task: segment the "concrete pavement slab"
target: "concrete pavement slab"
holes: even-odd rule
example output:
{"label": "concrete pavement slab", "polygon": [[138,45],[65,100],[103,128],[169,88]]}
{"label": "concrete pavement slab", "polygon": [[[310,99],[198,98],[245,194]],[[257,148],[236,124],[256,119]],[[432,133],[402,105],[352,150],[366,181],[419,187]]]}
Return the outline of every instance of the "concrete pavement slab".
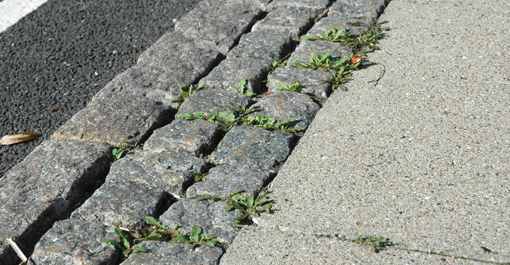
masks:
{"label": "concrete pavement slab", "polygon": [[[359,235],[388,237],[399,248],[465,258],[474,261],[505,263],[510,262],[510,221],[509,158],[510,84],[509,47],[510,3],[499,1],[407,1],[395,0],[390,3],[379,21],[387,21],[391,30],[380,43],[381,50],[368,55],[371,66],[354,74],[352,81],[346,85],[348,92],[337,91],[319,112],[308,130],[271,185],[275,213],[255,227],[243,230],[222,260],[222,264],[242,264],[265,263],[260,258],[285,253],[290,260],[308,260],[317,263],[334,263],[334,257],[346,262],[363,253],[350,242],[351,251],[338,247],[333,252],[335,256],[325,259],[323,255],[333,243],[328,242],[315,249],[303,242],[303,237],[322,236],[354,237]],[[280,231],[295,236],[283,244],[279,238],[268,235]],[[250,255],[237,250],[247,241],[255,245]],[[272,263],[287,263],[282,255],[274,259]],[[396,256],[403,257],[404,252],[396,252]],[[375,263],[368,260],[354,263]],[[374,82],[382,73],[380,82]],[[381,260],[387,252],[381,251]],[[407,262],[387,261],[402,264]]]}

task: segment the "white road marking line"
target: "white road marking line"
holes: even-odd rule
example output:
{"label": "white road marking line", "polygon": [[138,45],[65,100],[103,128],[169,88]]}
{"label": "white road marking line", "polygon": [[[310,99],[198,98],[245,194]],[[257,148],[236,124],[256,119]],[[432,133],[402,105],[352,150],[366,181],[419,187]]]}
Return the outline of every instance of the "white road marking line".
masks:
{"label": "white road marking line", "polygon": [[5,0],[0,3],[0,33],[4,31],[9,27],[13,25],[26,15],[35,10],[40,6],[48,0]]}

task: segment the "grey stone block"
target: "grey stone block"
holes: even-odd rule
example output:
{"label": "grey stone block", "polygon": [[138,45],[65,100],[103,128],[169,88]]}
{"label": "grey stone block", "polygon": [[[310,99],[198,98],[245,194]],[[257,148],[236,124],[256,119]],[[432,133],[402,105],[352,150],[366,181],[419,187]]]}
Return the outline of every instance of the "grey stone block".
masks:
{"label": "grey stone block", "polygon": [[319,105],[314,102],[309,96],[300,93],[289,91],[278,91],[262,99],[254,105],[258,110],[248,115],[252,117],[260,114],[264,115],[268,115],[272,117],[277,121],[282,121],[286,119],[297,118],[291,126],[291,127],[299,129],[306,129],[312,121],[320,107]]}
{"label": "grey stone block", "polygon": [[329,0],[273,0],[268,6],[268,11],[272,11],[278,8],[288,8],[303,9],[307,9],[311,10],[316,14],[314,15],[319,15],[325,11],[326,10],[326,6],[332,1]]}
{"label": "grey stone block", "polygon": [[351,37],[357,37],[364,31],[369,27],[365,26],[353,26],[348,23],[354,23],[358,22],[364,25],[370,25],[371,20],[365,19],[361,19],[349,18],[345,19],[340,17],[325,17],[315,24],[306,34],[310,36],[322,36],[319,34],[324,32],[333,28],[336,29],[344,28],[347,32],[351,33]]}
{"label": "grey stone block", "polygon": [[184,191],[194,180],[194,173],[202,173],[206,172],[207,168],[205,163],[202,159],[178,153],[172,151],[168,152],[155,153],[144,151],[130,151],[126,157],[113,163],[110,172],[107,177],[107,180],[114,180],[120,182],[125,180],[131,181],[157,189],[160,189],[172,194],[180,196]]}
{"label": "grey stone block", "polygon": [[288,61],[287,68],[291,69],[294,68],[292,65],[293,60],[304,63],[309,64],[309,59],[312,52],[323,54],[330,51],[332,59],[340,58],[340,54],[344,54],[348,56],[353,52],[347,47],[341,46],[337,43],[326,41],[319,41],[303,40],[298,47],[290,57]]}
{"label": "grey stone block", "polygon": [[215,109],[221,114],[231,113],[232,111],[225,106],[231,106],[231,103],[235,103],[239,106],[248,106],[252,104],[251,98],[245,95],[233,92],[229,90],[219,89],[204,89],[196,92],[187,98],[185,102],[180,107],[176,117],[180,117],[180,115],[185,114],[189,114],[197,112],[202,112],[208,116]]}
{"label": "grey stone block", "polygon": [[262,84],[262,80],[265,80],[269,71],[268,62],[264,60],[247,58],[241,58],[237,59],[228,59],[223,61],[203,79],[207,88],[213,88],[231,91],[232,86],[239,90],[239,81],[244,78],[247,82],[246,87],[246,91],[250,91],[256,93],[265,92],[265,89]]}
{"label": "grey stone block", "polygon": [[145,241],[137,246],[148,249],[147,253],[132,253],[129,258],[121,264],[124,265],[166,265],[170,264],[183,265],[193,265],[197,264],[212,265],[217,265],[223,253],[222,249],[218,247],[210,248],[212,247],[202,246],[197,247],[191,252],[187,244],[177,244],[169,242],[159,241]]}
{"label": "grey stone block", "polygon": [[219,139],[218,139],[220,132],[219,125],[199,119],[195,120],[185,120],[177,117],[172,123],[159,129],[155,130],[151,137],[144,144],[144,150],[154,152],[166,152],[185,153],[194,156],[200,157],[214,146]]}
{"label": "grey stone block", "polygon": [[301,67],[289,69],[285,67],[278,67],[268,78],[269,91],[274,92],[278,92],[277,88],[279,83],[283,83],[289,86],[294,82],[298,81],[302,83],[302,88],[301,92],[307,94],[315,96],[324,98],[328,97],[332,89],[332,85],[328,83],[321,84],[322,80],[331,78],[331,74],[328,72],[317,69],[317,70],[306,69]]}
{"label": "grey stone block", "polygon": [[168,227],[173,228],[177,225],[179,225],[178,231],[191,233],[193,225],[197,225],[200,226],[204,235],[217,234],[218,243],[231,244],[240,229],[235,226],[236,218],[241,216],[241,212],[237,210],[227,212],[224,208],[228,206],[226,202],[222,201],[202,200],[204,201],[192,200],[180,200],[172,205],[164,214],[160,216],[160,221]]}
{"label": "grey stone block", "polygon": [[263,19],[257,22],[252,28],[252,32],[284,32],[293,39],[297,40],[304,33],[310,28],[313,23],[311,16],[315,14],[311,9],[282,8],[279,8],[272,11]]}
{"label": "grey stone block", "polygon": [[227,59],[250,58],[263,60],[267,63],[278,60],[292,51],[293,41],[284,30],[280,31],[261,31],[251,32],[243,35],[238,45],[231,50],[227,55]]}
{"label": "grey stone block", "polygon": [[154,188],[135,181],[115,179],[108,181],[99,189],[79,208],[72,213],[71,218],[84,220],[91,223],[98,222],[106,226],[119,226],[134,230],[138,228],[140,229],[145,226],[145,216],[154,216],[156,213],[169,198],[169,195],[161,189]]}
{"label": "grey stone block", "polygon": [[277,171],[279,167],[286,159],[291,152],[291,145],[295,134],[278,131],[270,131],[255,127],[247,126],[237,126],[228,132],[213,154],[211,154],[210,158],[212,162],[218,165],[246,165],[268,171]]}
{"label": "grey stone block", "polygon": [[172,32],[164,35],[140,56],[137,63],[139,65],[161,67],[179,77],[183,80],[191,79],[196,80],[213,67],[222,56],[216,49],[215,45],[209,41],[205,41],[197,36],[186,36],[179,32]]}
{"label": "grey stone block", "polygon": [[6,238],[12,237],[24,253],[29,254],[39,238],[52,226],[55,221],[64,217],[70,209],[78,203],[84,197],[86,192],[93,190],[98,180],[103,180],[109,169],[109,160],[103,153],[110,153],[112,149],[109,145],[84,141],[46,141],[36,148],[19,164],[12,168],[5,176],[0,179],[0,247],[0,259],[3,264],[19,264],[18,258],[5,241]]}
{"label": "grey stone block", "polygon": [[236,191],[240,189],[244,190],[246,195],[256,195],[268,181],[272,175],[270,172],[264,171],[244,165],[238,165],[234,166],[220,166],[210,169],[209,174],[205,177],[207,181],[201,182],[197,182],[187,189],[186,194],[188,198],[193,198],[199,196],[199,195],[215,197],[226,198]]}
{"label": "grey stone block", "polygon": [[[253,24],[262,13],[260,9],[251,4],[243,3],[242,1],[222,0],[204,0],[198,4],[195,8],[181,18],[175,25],[175,32],[181,32],[188,38],[198,39],[212,42],[217,45],[217,50],[225,54],[232,48],[236,40],[244,33],[248,31]],[[210,12],[214,10],[219,12]]]}
{"label": "grey stone block", "polygon": [[389,1],[387,0],[339,0],[333,3],[329,9],[328,16],[331,17],[351,18],[370,19],[376,19],[383,11]]}
{"label": "grey stone block", "polygon": [[109,94],[109,97],[97,98],[89,103],[86,108],[81,110],[62,126],[52,135],[52,139],[63,140],[84,140],[102,142],[106,142],[117,147],[121,145],[124,139],[127,139],[126,146],[133,146],[143,141],[151,134],[154,129],[162,126],[171,121],[176,110],[170,106],[166,106],[159,101],[155,101],[149,98],[140,90],[130,90],[120,89]]}
{"label": "grey stone block", "polygon": [[115,264],[120,251],[115,249],[115,247],[103,242],[106,240],[111,240],[120,241],[119,237],[115,232],[113,226],[106,226],[77,219],[68,219],[56,222],[50,230],[44,234],[40,241],[35,246],[34,252],[30,258],[28,264],[33,265],[47,264],[56,265],[81,264],[102,264],[106,265]]}

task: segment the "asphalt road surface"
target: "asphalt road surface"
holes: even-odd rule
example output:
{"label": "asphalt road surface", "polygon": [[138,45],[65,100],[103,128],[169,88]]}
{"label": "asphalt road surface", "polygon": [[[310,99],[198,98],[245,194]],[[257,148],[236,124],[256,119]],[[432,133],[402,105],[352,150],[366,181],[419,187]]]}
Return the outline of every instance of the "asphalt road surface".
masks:
{"label": "asphalt road surface", "polygon": [[174,21],[193,8],[201,0],[85,0],[81,1],[59,0],[50,0],[0,34],[0,136],[26,131],[32,131],[43,135],[29,142],[6,146],[0,145],[0,177],[19,162],[43,141],[49,139],[53,133],[57,129],[88,103],[90,99],[114,77],[136,63],[138,56],[165,33],[173,29]]}

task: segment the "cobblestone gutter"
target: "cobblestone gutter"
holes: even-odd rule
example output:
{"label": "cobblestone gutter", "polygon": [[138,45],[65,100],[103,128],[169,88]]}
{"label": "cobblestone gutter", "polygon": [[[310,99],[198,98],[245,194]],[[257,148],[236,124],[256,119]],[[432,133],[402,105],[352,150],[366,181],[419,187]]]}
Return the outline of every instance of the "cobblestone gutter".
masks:
{"label": "cobblestone gutter", "polygon": [[[205,234],[218,234],[218,241],[225,245],[231,244],[239,230],[233,223],[240,212],[226,212],[224,201],[200,201],[193,199],[200,195],[225,197],[239,189],[255,195],[273,179],[299,139],[294,134],[277,131],[268,131],[257,127],[237,126],[224,135],[217,124],[201,120],[185,120],[178,118],[181,114],[199,111],[209,114],[214,109],[224,113],[231,110],[223,107],[231,102],[247,107],[254,104],[260,108],[260,113],[269,115],[280,121],[296,117],[295,127],[306,129],[321,106],[316,98],[325,98],[332,92],[331,84],[319,84],[329,73],[317,70],[309,71],[290,66],[280,67],[267,78],[270,69],[268,64],[292,52],[289,61],[295,60],[307,63],[311,51],[351,54],[349,48],[322,41],[297,41],[307,31],[312,34],[334,27],[348,27],[350,21],[377,18],[387,4],[386,0],[239,0],[205,0],[176,23],[174,32],[167,34],[141,55],[136,65],[119,75],[94,97],[87,107],[75,115],[46,142],[37,148],[22,162],[0,179],[0,260],[2,264],[19,264],[19,260],[5,239],[12,238],[25,254],[30,255],[29,264],[119,264],[121,252],[102,241],[110,239],[119,240],[113,226],[120,226],[135,231],[145,228],[145,216],[154,216],[167,226],[190,232],[193,225],[201,226]],[[134,253],[122,264],[217,264],[223,254],[222,248],[201,246],[190,252],[186,245],[155,241],[146,241],[139,245],[148,249],[150,253]],[[187,98],[181,106],[171,101],[181,96],[176,84],[195,83],[205,79],[205,87]],[[126,157],[110,165],[108,154],[126,138],[128,146],[144,146],[130,151]],[[230,91],[242,78],[246,79],[248,90],[260,95],[268,90],[275,93],[267,96],[253,98]],[[289,84],[297,80],[303,83],[303,92],[277,92],[278,82]],[[207,173],[207,181],[194,183],[194,173]],[[328,14],[317,23],[310,17]],[[349,28],[355,33],[363,28]]]}

